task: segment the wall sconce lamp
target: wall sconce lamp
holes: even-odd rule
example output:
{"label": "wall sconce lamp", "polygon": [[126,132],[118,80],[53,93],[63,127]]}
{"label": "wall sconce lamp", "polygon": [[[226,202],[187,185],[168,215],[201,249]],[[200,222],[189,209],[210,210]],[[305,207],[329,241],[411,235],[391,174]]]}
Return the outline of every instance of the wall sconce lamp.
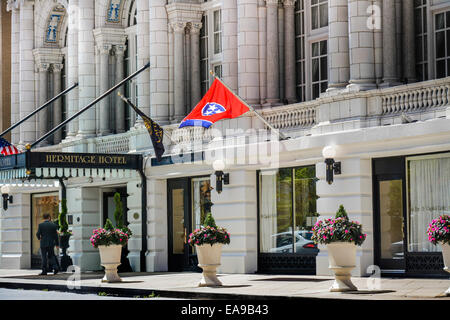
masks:
{"label": "wall sconce lamp", "polygon": [[2,186],[0,190],[1,190],[3,201],[3,209],[6,211],[8,208],[8,201],[11,205],[13,202],[13,196],[9,196],[10,190],[9,186],[5,185],[3,186]]}
{"label": "wall sconce lamp", "polygon": [[228,185],[229,183],[229,173],[226,173],[226,174],[222,171],[215,171],[216,179],[216,191],[220,194],[222,191],[222,184]]}
{"label": "wall sconce lamp", "polygon": [[333,146],[327,146],[322,150],[322,154],[325,159],[326,169],[326,180],[330,186],[333,182],[333,174],[337,174],[335,175],[341,174],[341,162],[335,162],[334,159],[336,155],[336,148]]}

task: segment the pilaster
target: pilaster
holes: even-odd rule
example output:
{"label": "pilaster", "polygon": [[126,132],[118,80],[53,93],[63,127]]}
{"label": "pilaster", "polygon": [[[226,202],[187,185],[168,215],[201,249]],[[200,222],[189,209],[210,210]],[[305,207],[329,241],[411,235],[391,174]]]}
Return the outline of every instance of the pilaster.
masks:
{"label": "pilaster", "polygon": [[266,101],[269,106],[278,104],[280,101],[280,92],[279,79],[280,75],[279,68],[280,67],[279,50],[278,13],[278,0],[266,0],[267,12],[267,57],[266,55],[267,63],[267,97]]}

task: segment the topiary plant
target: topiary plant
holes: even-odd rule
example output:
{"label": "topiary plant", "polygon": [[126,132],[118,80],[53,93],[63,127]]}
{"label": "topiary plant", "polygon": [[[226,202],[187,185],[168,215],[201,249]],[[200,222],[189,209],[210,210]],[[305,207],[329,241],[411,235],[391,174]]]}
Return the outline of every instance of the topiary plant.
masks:
{"label": "topiary plant", "polygon": [[217,228],[217,224],[216,226],[215,220],[210,212],[209,212],[205,218],[203,225],[206,227],[207,226],[214,228]]}
{"label": "topiary plant", "polygon": [[335,218],[343,218],[347,220],[349,219],[348,215],[343,205],[340,205],[338,211],[337,210]]}
{"label": "topiary plant", "polygon": [[115,229],[112,222],[109,218],[107,218],[105,223],[104,228],[105,230],[110,231]]}
{"label": "topiary plant", "polygon": [[61,199],[61,211],[58,216],[59,232],[60,235],[71,235],[71,233],[72,232],[68,231],[69,226],[67,220],[67,200],[65,199]]}
{"label": "topiary plant", "polygon": [[115,206],[114,217],[116,221],[117,228],[122,229],[123,227],[123,207],[121,199],[120,193],[116,192],[114,195],[114,200]]}

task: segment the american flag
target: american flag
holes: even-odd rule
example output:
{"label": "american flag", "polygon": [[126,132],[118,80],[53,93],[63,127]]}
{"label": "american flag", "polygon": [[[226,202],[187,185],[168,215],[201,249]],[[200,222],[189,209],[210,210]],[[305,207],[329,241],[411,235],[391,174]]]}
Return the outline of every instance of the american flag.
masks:
{"label": "american flag", "polygon": [[6,156],[20,153],[18,149],[13,145],[11,144],[6,140],[2,138],[0,138],[0,153],[4,156]]}

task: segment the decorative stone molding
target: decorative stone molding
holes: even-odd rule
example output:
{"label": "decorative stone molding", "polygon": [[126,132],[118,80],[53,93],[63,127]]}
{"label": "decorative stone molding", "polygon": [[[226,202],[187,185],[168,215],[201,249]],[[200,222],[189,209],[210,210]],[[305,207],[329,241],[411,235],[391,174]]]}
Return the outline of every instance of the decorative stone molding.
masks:
{"label": "decorative stone molding", "polygon": [[295,6],[296,0],[283,0],[283,3],[284,7],[291,7]]}
{"label": "decorative stone molding", "polygon": [[126,34],[123,29],[111,28],[98,28],[93,30],[96,45],[100,51],[102,46],[108,46],[125,45],[126,41]]}
{"label": "decorative stone molding", "polygon": [[198,22],[202,20],[203,11],[201,9],[201,4],[185,3],[173,3],[166,5],[167,15],[168,13],[168,19],[170,23],[180,22],[187,23],[193,21],[198,21]]}
{"label": "decorative stone molding", "polygon": [[33,54],[35,59],[35,63],[36,67],[46,64],[49,65],[62,64],[63,59],[64,55],[60,49],[54,48],[38,48],[33,50]]}
{"label": "decorative stone molding", "polygon": [[203,25],[201,22],[189,22],[187,26],[189,29],[191,34],[199,34]]}
{"label": "decorative stone molding", "polygon": [[171,27],[173,31],[173,32],[178,33],[185,33],[185,29],[187,25],[187,23],[185,22],[173,22],[172,24],[171,22]]}
{"label": "decorative stone molding", "polygon": [[266,5],[269,6],[278,6],[279,4],[279,0],[266,0]]}
{"label": "decorative stone molding", "polygon": [[52,68],[54,73],[60,73],[64,67],[64,65],[62,64],[52,64]]}

